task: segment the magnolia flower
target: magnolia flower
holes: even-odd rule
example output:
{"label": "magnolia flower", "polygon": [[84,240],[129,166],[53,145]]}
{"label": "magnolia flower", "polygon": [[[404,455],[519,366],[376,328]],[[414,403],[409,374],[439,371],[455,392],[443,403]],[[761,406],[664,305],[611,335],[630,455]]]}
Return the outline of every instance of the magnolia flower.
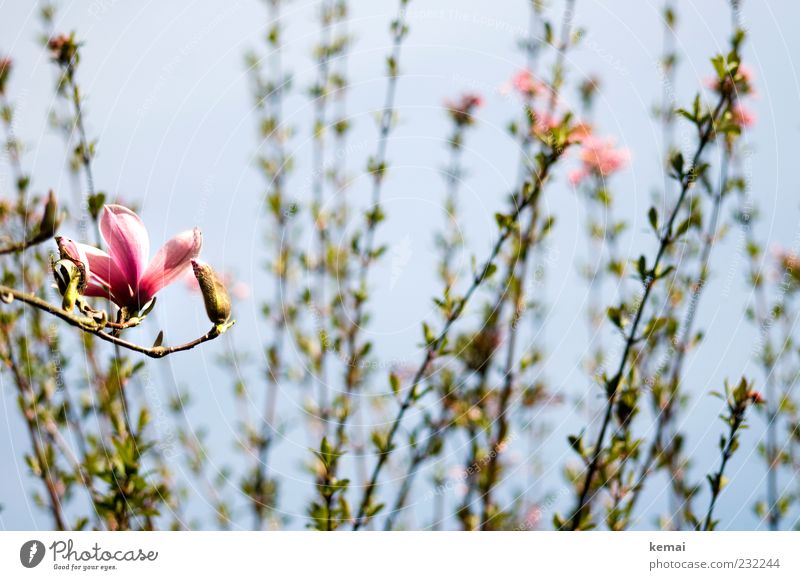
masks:
{"label": "magnolia flower", "polygon": [[58,238],[59,245],[69,258],[82,264],[86,271],[87,283],[84,292],[86,296],[107,298],[122,308],[126,308],[131,313],[140,311],[162,289],[185,275],[192,260],[198,257],[202,242],[202,233],[196,228],[180,233],[166,243],[149,263],[149,237],[142,221],[134,212],[120,205],[105,205],[100,218],[100,232],[109,252],[65,238]]}

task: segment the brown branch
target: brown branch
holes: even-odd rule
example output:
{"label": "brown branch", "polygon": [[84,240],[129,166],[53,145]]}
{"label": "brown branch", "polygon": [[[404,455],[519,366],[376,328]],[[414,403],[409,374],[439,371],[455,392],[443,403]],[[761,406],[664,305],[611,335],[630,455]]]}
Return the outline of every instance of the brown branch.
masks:
{"label": "brown branch", "polygon": [[[30,409],[22,409],[30,439],[32,451],[36,461],[39,465],[40,472],[39,477],[45,485],[48,497],[49,506],[56,530],[62,531],[67,529],[60,495],[57,488],[53,472],[55,468],[48,460],[48,455],[45,450],[43,438],[39,428],[38,421],[34,407]],[[8,367],[11,371],[16,385],[20,395],[22,404],[27,404],[28,400],[35,407],[37,399],[29,382],[21,372],[13,351],[13,342],[5,328],[2,332],[2,336],[6,344],[8,361]]]}
{"label": "brown branch", "polygon": [[17,290],[4,285],[0,285],[0,300],[6,303],[10,303],[15,299],[46,312],[87,333],[125,349],[140,353],[158,359],[179,352],[189,350],[205,342],[215,339],[227,330],[234,322],[234,320],[224,326],[215,326],[204,335],[186,343],[174,346],[158,346],[146,347],[123,339],[103,331],[106,326],[111,326],[108,322],[98,323],[92,318],[74,315],[34,295]]}
{"label": "brown branch", "polygon": [[0,246],[0,255],[4,255],[20,253],[29,248],[38,245],[51,239],[49,232],[47,236],[43,236],[36,234],[22,241],[10,242],[3,246]]}
{"label": "brown branch", "polygon": [[472,296],[482,283],[491,273],[495,267],[495,261],[506,241],[516,229],[520,215],[530,204],[535,203],[549,175],[551,168],[561,156],[565,149],[556,149],[543,158],[541,167],[534,183],[530,185],[530,190],[521,200],[514,212],[509,217],[509,224],[505,227],[493,246],[489,256],[475,274],[470,286],[462,298],[458,300],[456,306],[448,316],[441,332],[427,345],[424,357],[414,376],[398,411],[393,420],[383,449],[379,450],[378,457],[369,481],[366,485],[353,526],[354,531],[363,526],[369,518],[367,514],[371,506],[371,501],[381,473],[393,448],[393,443],[405,415],[416,400],[418,395],[417,388],[425,377],[427,369],[436,358],[447,339],[452,326],[460,318]]}
{"label": "brown branch", "polygon": [[616,373],[606,383],[607,398],[603,421],[592,452],[592,457],[583,479],[583,483],[576,507],[569,521],[564,527],[573,531],[579,529],[581,521],[590,500],[591,487],[594,476],[600,468],[600,461],[604,448],[604,439],[612,419],[613,411],[620,385],[623,379],[634,345],[639,339],[637,331],[655,283],[655,275],[659,270],[668,249],[675,240],[673,236],[673,228],[679,212],[694,182],[696,169],[700,164],[703,153],[715,134],[717,125],[730,99],[730,91],[725,91],[713,111],[709,116],[703,129],[688,172],[681,177],[681,191],[659,239],[659,247],[651,271],[655,274],[645,281],[644,290],[630,328]]}
{"label": "brown branch", "polygon": [[711,216],[706,233],[703,238],[703,245],[701,250],[699,271],[692,285],[692,294],[684,318],[680,338],[674,349],[675,355],[668,384],[667,399],[658,416],[656,431],[645,460],[640,468],[627,509],[630,516],[643,490],[645,481],[652,471],[655,463],[663,455],[666,430],[673,417],[675,406],[679,400],[683,367],[687,353],[691,347],[693,327],[702,293],[706,286],[712,249],[716,241],[719,218],[723,199],[728,187],[729,179],[728,175],[729,155],[727,151],[723,154],[721,171],[722,177],[717,193],[714,197]]}

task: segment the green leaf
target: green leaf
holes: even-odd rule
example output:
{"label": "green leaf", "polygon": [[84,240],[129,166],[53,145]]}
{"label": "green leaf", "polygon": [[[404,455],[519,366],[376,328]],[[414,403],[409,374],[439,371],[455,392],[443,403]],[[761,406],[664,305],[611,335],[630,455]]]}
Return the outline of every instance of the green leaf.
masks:
{"label": "green leaf", "polygon": [[90,214],[94,220],[98,220],[99,213],[105,203],[106,197],[103,192],[97,192],[97,193],[88,197],[87,201],[88,207]]}
{"label": "green leaf", "polygon": [[389,376],[390,385],[393,393],[398,396],[400,389],[400,380],[396,373],[391,372]]}
{"label": "green leaf", "polygon": [[[682,153],[679,151],[674,153],[671,157],[670,162],[671,167],[675,172],[677,176],[682,176],[684,172],[684,159]],[[694,120],[693,116],[689,115],[690,119]]]}
{"label": "green leaf", "polygon": [[423,322],[422,324],[423,328],[423,333],[426,346],[431,344],[437,339],[433,331],[427,323]]}
{"label": "green leaf", "polygon": [[499,213],[495,213],[495,219],[497,223],[499,228],[502,230],[508,229],[512,226],[513,222],[513,218],[510,216],[505,214]]}
{"label": "green leaf", "polygon": [[643,281],[649,277],[649,273],[647,270],[646,259],[644,255],[640,255],[638,259],[636,264],[637,270],[640,276]]}
{"label": "green leaf", "polygon": [[659,229],[658,226],[658,213],[655,207],[651,206],[648,212],[648,220],[651,226],[657,234]]}

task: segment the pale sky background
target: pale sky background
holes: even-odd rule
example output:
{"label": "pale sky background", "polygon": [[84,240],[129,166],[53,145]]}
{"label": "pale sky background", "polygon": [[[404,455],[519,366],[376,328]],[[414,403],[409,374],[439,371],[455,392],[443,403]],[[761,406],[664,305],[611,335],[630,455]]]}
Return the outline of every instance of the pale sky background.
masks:
{"label": "pale sky background", "polygon": [[[99,139],[95,171],[98,188],[140,204],[155,250],[168,236],[197,224],[204,230],[204,259],[253,286],[255,296],[236,305],[237,325],[227,339],[255,356],[269,337],[260,315],[260,296],[266,296],[260,178],[252,163],[257,140],[243,56],[247,49],[259,48],[267,23],[262,3],[256,0],[174,2],[95,0],[65,6],[59,13],[57,31],[75,31],[84,44],[78,79],[87,97],[88,132]],[[373,272],[372,332],[380,358],[397,363],[417,363],[420,320],[434,318],[430,299],[436,291],[432,237],[440,223],[448,123],[441,104],[466,89],[480,91],[488,100],[468,138],[464,160],[469,171],[462,189],[464,227],[472,251],[483,260],[495,229],[493,214],[502,208],[516,176],[517,148],[505,128],[518,114],[517,104],[498,89],[525,61],[516,44],[527,27],[527,1],[412,0],[397,103],[401,120],[389,145],[391,168],[383,193],[388,220],[379,230],[379,241],[389,244],[389,255]],[[600,75],[603,84],[594,115],[598,128],[632,151],[632,166],[612,181],[619,215],[632,223],[621,250],[631,256],[653,249],[644,218],[653,193],[662,182],[658,155],[662,137],[650,114],[662,91],[657,66],[662,40],[661,0],[577,1],[576,25],[588,29],[586,41],[567,57],[571,87],[589,75]],[[797,143],[800,131],[800,90],[794,58],[800,54],[800,5],[790,1],[744,0],[743,20],[750,36],[743,55],[755,71],[757,127],[745,136],[750,151],[745,164],[761,216],[756,233],[763,242],[792,245],[798,232]],[[698,324],[708,332],[700,349],[689,356],[685,384],[692,397],[686,415],[695,480],[717,467],[720,405],[707,391],[720,388],[724,379],[756,374],[751,355],[756,332],[742,314],[748,299],[739,233],[735,229],[713,253],[713,276],[702,299]],[[547,192],[546,205],[558,218],[544,296],[551,307],[545,332],[549,386],[569,398],[596,397],[580,365],[587,338],[583,310],[585,285],[576,272],[585,255],[582,202],[568,187],[562,171]],[[18,107],[17,135],[28,145],[23,161],[37,192],[51,187],[69,196],[62,140],[45,125],[52,98],[53,68],[35,39],[40,29],[33,1],[0,0],[0,51],[16,60],[9,91]],[[236,468],[232,381],[216,364],[228,341],[220,340],[149,366],[155,386],[146,393],[153,408],[163,408],[175,388],[170,376],[194,395],[189,420],[208,429],[212,462]],[[348,105],[354,127],[347,156],[349,172],[359,176],[376,142],[373,115],[384,99],[383,62],[389,48],[388,23],[394,17],[395,1],[353,1],[350,27],[355,37],[348,73],[353,86]],[[287,106],[287,120],[297,127],[293,195],[309,196],[310,104],[306,89],[316,76],[310,51],[318,36],[315,2],[295,0],[286,9],[287,66],[295,73],[294,91]],[[676,85],[678,100],[686,105],[710,71],[709,56],[725,48],[730,29],[729,10],[724,0],[678,1],[680,67]],[[21,458],[28,444],[10,386],[2,374],[0,529],[50,528],[49,518],[30,501],[32,484]],[[755,418],[729,471],[732,482],[717,504],[722,529],[752,529],[757,523],[751,504],[763,495],[763,464],[753,449],[763,431],[763,419]],[[563,512],[571,502],[559,471],[565,459],[574,460],[565,439],[585,421],[566,404],[546,417],[547,430],[535,444],[546,471],[539,479],[517,471],[507,489],[532,485],[531,496],[555,494],[555,509]],[[277,447],[276,467],[283,476],[283,507],[297,529],[313,486],[299,463],[309,455],[303,430],[289,427]],[[207,322],[198,297],[172,287],[160,299],[155,316],[169,339],[191,338],[205,331]],[[666,503],[654,480],[640,505],[648,508],[638,527],[649,528]],[[300,414],[297,392],[283,392],[280,415],[289,423]],[[238,511],[237,526],[251,523],[233,480],[225,491]],[[428,524],[431,507],[421,498],[429,488],[419,487],[414,525]],[[351,192],[356,200],[366,200],[368,181],[361,175]],[[210,523],[203,498],[193,498],[190,511]],[[560,24],[564,1],[552,0],[549,15]],[[404,268],[392,270],[392,251],[409,255]],[[508,452],[525,458],[530,443],[521,439]],[[385,372],[375,373],[372,392],[386,389]],[[155,327],[147,326],[136,335],[150,341]],[[7,166],[2,165],[3,191],[8,191]],[[256,363],[244,370],[256,384]],[[554,507],[544,514],[546,528]]]}

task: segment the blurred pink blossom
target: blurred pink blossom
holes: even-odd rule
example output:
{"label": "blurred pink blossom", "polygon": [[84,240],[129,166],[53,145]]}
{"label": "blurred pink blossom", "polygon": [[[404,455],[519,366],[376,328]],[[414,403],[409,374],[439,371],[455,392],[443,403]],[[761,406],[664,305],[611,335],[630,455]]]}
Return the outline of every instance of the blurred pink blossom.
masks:
{"label": "blurred pink blossom", "polygon": [[[224,286],[230,290],[231,296],[238,300],[247,300],[252,294],[252,288],[246,283],[239,280],[235,280],[231,273],[227,272],[220,275],[220,281]],[[183,281],[185,285],[190,292],[200,292],[199,285],[195,276],[191,270],[188,270]]]}
{"label": "blurred pink blossom", "polygon": [[521,96],[531,97],[536,96],[542,93],[546,90],[546,86],[540,81],[536,80],[531,72],[526,69],[522,69],[513,75],[510,81],[501,85],[501,91],[504,95],[516,90]]}
{"label": "blurred pink blossom", "polygon": [[[744,96],[757,96],[754,84],[754,74],[752,69],[746,64],[740,64],[737,71],[735,91],[733,97],[738,99]],[[720,80],[717,76],[709,76],[703,81],[706,87],[716,92],[720,92],[721,87]]]}
{"label": "blurred pink blossom", "polygon": [[777,244],[770,245],[770,252],[777,266],[772,271],[770,277],[776,282],[781,280],[785,275],[796,282],[800,282],[800,257],[792,250],[787,249]]}
{"label": "blurred pink blossom", "polygon": [[579,167],[571,170],[568,174],[568,179],[569,183],[573,186],[579,185],[584,178],[588,176],[588,172],[585,167]]}
{"label": "blurred pink blossom", "polygon": [[755,113],[741,103],[738,102],[733,105],[732,110],[734,120],[741,128],[749,128],[754,126],[757,120]]}
{"label": "blurred pink blossom", "polygon": [[570,184],[576,186],[588,176],[593,175],[606,178],[626,167],[630,160],[630,152],[624,148],[617,148],[613,139],[605,139],[589,135],[581,140],[582,147],[580,153],[581,167],[570,172],[568,176]]}
{"label": "blurred pink blossom", "polygon": [[474,121],[473,117],[476,109],[482,107],[484,103],[483,98],[476,93],[466,93],[456,100],[446,100],[444,104],[454,121],[459,125],[470,125]]}

